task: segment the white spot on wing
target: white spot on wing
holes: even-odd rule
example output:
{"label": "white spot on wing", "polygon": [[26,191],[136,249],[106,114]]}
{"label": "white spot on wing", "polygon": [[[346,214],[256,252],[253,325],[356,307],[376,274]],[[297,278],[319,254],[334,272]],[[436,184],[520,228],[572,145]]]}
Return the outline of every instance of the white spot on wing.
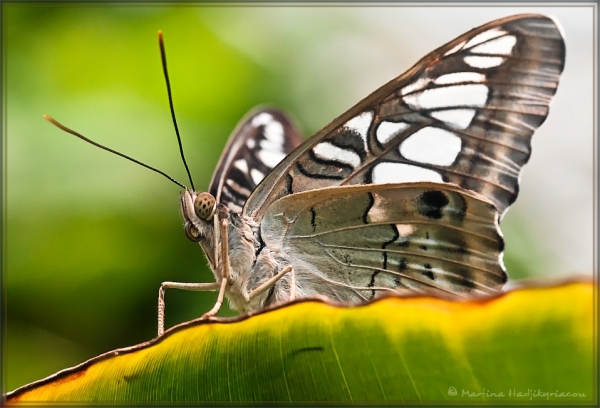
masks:
{"label": "white spot on wing", "polygon": [[240,159],[234,162],[234,166],[240,170],[245,173],[248,173],[248,167],[247,163],[245,159]]}
{"label": "white spot on wing", "polygon": [[231,211],[237,213],[241,213],[242,209],[242,207],[241,207],[233,202],[234,201],[230,201],[227,205],[227,206],[230,210]]}
{"label": "white spot on wing", "polygon": [[485,75],[483,74],[472,72],[455,72],[457,73],[446,74],[441,76],[434,80],[434,84],[451,84],[465,82],[476,82],[480,83],[485,81]]}
{"label": "white spot on wing", "polygon": [[464,41],[458,44],[454,47],[445,53],[444,56],[446,56],[454,53],[458,51],[465,45],[466,41]]}
{"label": "white spot on wing", "polygon": [[367,216],[370,223],[374,223],[385,222],[390,220],[390,213],[394,207],[394,206],[387,197],[382,196],[376,192],[372,194],[373,202],[368,212]]}
{"label": "white spot on wing", "polygon": [[345,127],[353,130],[357,132],[362,137],[365,142],[365,146],[367,145],[366,140],[367,142],[367,133],[373,117],[373,112],[370,111],[366,111],[345,123]]}
{"label": "white spot on wing", "polygon": [[331,161],[335,161],[347,164],[355,168],[359,166],[361,161],[359,156],[353,151],[346,149],[341,148],[332,144],[328,142],[323,142],[314,146],[313,151],[316,156],[322,159]]}
{"label": "white spot on wing", "polygon": [[[260,147],[261,149],[258,154],[259,159],[266,165],[271,168],[277,165],[286,156],[283,150],[284,136],[284,129],[282,124],[274,119],[272,115],[263,111],[252,119],[252,125],[256,127],[264,126],[264,139],[260,141]],[[246,143],[249,149],[253,149],[256,145],[256,140],[249,139]]]}
{"label": "white spot on wing", "polygon": [[400,236],[404,237],[408,236],[412,234],[416,231],[416,227],[414,225],[410,224],[396,224],[396,228]]}
{"label": "white spot on wing", "polygon": [[[282,124],[274,119],[272,115],[263,111],[252,119],[252,125],[256,127],[264,126],[264,135],[265,139],[260,142],[260,148],[269,152],[265,153],[265,157],[270,155],[274,157],[278,154],[283,154],[284,133],[284,129]],[[246,143],[249,148],[254,148],[256,144],[255,140],[249,139]],[[268,166],[274,159],[272,157],[265,160],[263,160]],[[281,160],[280,158],[277,163]]]}
{"label": "white spot on wing", "polygon": [[418,162],[442,166],[448,166],[453,163],[461,149],[462,143],[461,139],[453,133],[443,129],[432,127],[425,127],[412,135],[401,144],[399,151],[404,157],[410,160]]}
{"label": "white spot on wing", "polygon": [[484,105],[487,99],[488,93],[488,87],[482,84],[467,84],[461,85],[430,89],[426,90],[420,93],[404,97],[406,103],[417,109],[421,108],[428,109],[432,109],[462,105],[479,107]]}
{"label": "white spot on wing", "polygon": [[268,113],[264,112],[263,112],[255,116],[252,120],[252,125],[256,127],[258,127],[262,125],[266,125],[272,121],[273,121],[273,116]]}
{"label": "white spot on wing", "polygon": [[453,109],[451,110],[435,111],[430,113],[431,116],[446,123],[449,126],[456,129],[464,129],[468,127],[476,113],[475,109]]}
{"label": "white spot on wing", "polygon": [[265,139],[260,141],[260,145],[261,149],[275,153],[282,153],[283,155],[283,150],[281,145],[272,141],[268,139]]}
{"label": "white spot on wing", "polygon": [[257,185],[261,182],[264,177],[264,174],[258,170],[257,169],[253,169],[250,171],[250,175],[255,184]]}
{"label": "white spot on wing", "polygon": [[404,95],[420,90],[424,88],[429,84],[430,80],[431,79],[425,79],[421,78],[416,81],[406,86],[401,90],[401,94]]}
{"label": "white spot on wing", "polygon": [[484,69],[494,67],[501,65],[504,61],[504,57],[492,57],[472,56],[468,56],[464,58],[465,63],[475,68],[479,68]]}
{"label": "white spot on wing", "polygon": [[422,182],[420,181],[443,182],[442,176],[435,171],[407,164],[384,162],[375,166],[372,173],[373,182],[378,184],[387,183]]}
{"label": "white spot on wing", "polygon": [[404,122],[392,122],[382,121],[378,126],[376,131],[376,135],[377,139],[382,145],[386,143],[391,139],[401,132],[408,128],[410,125]]}
{"label": "white spot on wing", "polygon": [[276,121],[272,121],[265,125],[265,135],[266,139],[270,141],[274,144],[281,146],[284,142],[284,130],[283,126],[280,122]]}
{"label": "white spot on wing", "polygon": [[465,46],[465,48],[469,48],[500,36],[507,34],[507,32],[499,29],[495,28],[490,30],[483,32],[472,38],[468,42]]}
{"label": "white spot on wing", "polygon": [[267,166],[272,168],[274,167],[285,158],[286,155],[282,152],[265,150],[259,150],[258,155],[259,159]]}
{"label": "white spot on wing", "polygon": [[229,178],[226,182],[226,183],[230,188],[239,194],[248,197],[251,193],[251,191],[237,183],[233,180]]}
{"label": "white spot on wing", "polygon": [[516,43],[517,39],[513,36],[504,36],[482,44],[480,44],[469,51],[473,53],[492,54],[510,55],[513,47]]}

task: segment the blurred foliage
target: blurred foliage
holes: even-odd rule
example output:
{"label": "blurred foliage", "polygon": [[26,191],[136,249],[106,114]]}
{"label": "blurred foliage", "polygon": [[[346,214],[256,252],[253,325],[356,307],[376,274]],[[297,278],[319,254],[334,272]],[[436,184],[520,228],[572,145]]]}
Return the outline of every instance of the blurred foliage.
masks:
{"label": "blurred foliage", "polygon": [[[315,71],[298,76],[301,64],[295,50],[319,46],[326,32],[336,32],[336,22],[323,17],[312,21],[311,29],[284,19],[275,23],[283,27],[289,25],[297,36],[276,37],[267,32],[255,32],[265,39],[255,54],[238,51],[207,27],[214,26],[228,27],[226,31],[247,30],[237,8],[173,6],[34,4],[3,4],[5,73],[6,201],[6,237],[3,267],[6,301],[5,343],[3,356],[5,388],[11,389],[112,349],[139,343],[155,336],[158,287],[162,281],[207,282],[213,279],[200,248],[185,238],[178,208],[178,188],[148,170],[86,144],[51,126],[41,118],[45,113],[90,138],[158,168],[187,184],[171,121],[157,43],[157,29],[164,31],[174,103],[186,153],[198,190],[207,186],[221,151],[238,119],[255,105],[267,103],[293,113],[308,135],[357,101],[341,75],[332,80],[340,92],[328,93],[319,74],[320,59],[314,59]],[[167,291],[167,326],[197,317],[213,305],[215,294]],[[511,276],[525,276],[518,263],[506,257]],[[226,308],[220,315],[234,314]],[[342,12],[340,21],[349,22]]]}
{"label": "blurred foliage", "polygon": [[[168,107],[157,42],[157,28],[164,30],[176,108],[187,154],[198,188],[206,186],[230,130],[245,112],[260,100],[263,91],[278,80],[216,38],[199,23],[196,11],[183,8],[17,7],[6,10],[7,27],[8,119],[7,253],[6,264],[7,299],[6,386],[10,389],[110,349],[147,340],[155,335],[157,291],[162,280],[187,281],[212,281],[201,250],[184,237],[178,207],[178,188],[140,167],[85,144],[49,125],[41,116],[46,113],[91,138],[159,168],[185,182]],[[167,292],[167,321],[169,325],[198,316],[212,306],[213,294]]]}

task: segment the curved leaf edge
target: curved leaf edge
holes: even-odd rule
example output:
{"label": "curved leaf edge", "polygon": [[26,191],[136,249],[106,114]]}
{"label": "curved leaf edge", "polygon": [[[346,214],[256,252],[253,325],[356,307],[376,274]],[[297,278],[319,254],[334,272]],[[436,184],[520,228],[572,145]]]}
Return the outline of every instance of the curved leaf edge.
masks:
{"label": "curved leaf edge", "polygon": [[[254,316],[290,307],[302,303],[318,303],[340,308],[361,308],[381,301],[385,299],[394,298],[405,300],[410,299],[441,299],[417,294],[410,296],[400,296],[390,292],[369,302],[358,304],[334,301],[323,296],[296,299],[292,301],[275,305],[252,311],[234,317],[220,317],[198,318],[176,325],[165,331],[163,335],[154,338],[148,341],[132,346],[116,349],[91,358],[77,365],[61,370],[42,379],[24,385],[3,395],[3,401],[10,402],[18,401],[20,395],[38,387],[46,385],[55,381],[60,381],[70,376],[84,375],[82,371],[96,363],[124,354],[136,352],[159,344],[171,335],[183,330],[196,326],[208,324],[232,324],[244,321]],[[451,304],[456,303],[479,305],[484,305],[504,297],[513,292],[537,289],[547,289],[564,287],[576,284],[589,284],[597,287],[596,280],[586,276],[574,276],[576,277],[535,279],[525,280],[519,282],[509,289],[492,296],[482,296],[465,300],[454,300],[442,299]]]}

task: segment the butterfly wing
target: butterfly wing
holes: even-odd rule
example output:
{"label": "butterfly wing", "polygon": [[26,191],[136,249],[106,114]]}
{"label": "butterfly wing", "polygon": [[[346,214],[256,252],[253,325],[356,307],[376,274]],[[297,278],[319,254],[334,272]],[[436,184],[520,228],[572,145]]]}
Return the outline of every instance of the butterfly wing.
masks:
{"label": "butterfly wing", "polygon": [[233,132],[214,172],[210,186],[209,191],[219,202],[225,205],[231,210],[239,213],[250,194],[265,176],[284,158],[303,141],[299,132],[289,117],[279,110],[262,108],[253,110],[240,121]]}
{"label": "butterfly wing", "polygon": [[300,284],[296,296],[303,297],[319,293],[334,299],[358,302],[370,299],[389,289],[409,293],[425,293],[451,297],[493,293],[499,290],[507,279],[501,260],[504,243],[497,224],[498,213],[492,203],[475,193],[471,193],[457,186],[423,182],[413,183],[336,187],[298,193],[281,198],[268,208],[261,226],[261,236],[267,247],[278,248],[288,256]]}
{"label": "butterfly wing", "polygon": [[564,65],[565,47],[560,29],[552,18],[539,15],[517,15],[494,21],[474,29],[432,52],[405,73],[386,84],[319,131],[293,152],[272,171],[249,197],[244,212],[259,221],[271,204],[280,198],[290,194],[333,186],[426,181],[449,182],[478,193],[490,200],[502,215],[516,198],[521,167],[529,160],[531,135],[544,122]]}

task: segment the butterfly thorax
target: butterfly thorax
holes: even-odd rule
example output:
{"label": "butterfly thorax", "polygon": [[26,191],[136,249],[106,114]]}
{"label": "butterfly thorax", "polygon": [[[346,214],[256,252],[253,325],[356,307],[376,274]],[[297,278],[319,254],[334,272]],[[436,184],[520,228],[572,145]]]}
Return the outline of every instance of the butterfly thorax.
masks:
{"label": "butterfly thorax", "polygon": [[239,214],[234,212],[229,212],[228,237],[230,277],[226,292],[227,297],[231,308],[240,311],[246,311],[260,307],[259,305],[251,306],[250,303],[254,304],[257,299],[250,300],[249,295],[251,290],[260,285],[256,278],[252,272],[256,262],[256,252],[259,244],[255,238],[258,225],[248,217],[243,217]]}

